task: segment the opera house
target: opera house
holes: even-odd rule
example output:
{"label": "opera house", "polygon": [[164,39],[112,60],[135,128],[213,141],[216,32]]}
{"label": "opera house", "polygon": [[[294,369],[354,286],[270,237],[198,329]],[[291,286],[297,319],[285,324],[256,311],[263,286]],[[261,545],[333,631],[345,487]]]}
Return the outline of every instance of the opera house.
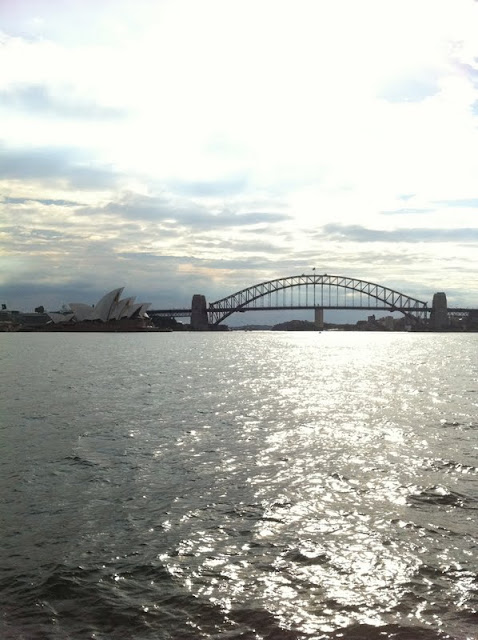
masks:
{"label": "opera house", "polygon": [[135,303],[135,297],[120,298],[124,288],[123,286],[106,294],[93,306],[83,303],[69,303],[70,312],[65,313],[55,312],[48,312],[49,321],[44,330],[57,331],[136,331],[147,330],[153,327],[151,320],[146,312],[151,303]]}

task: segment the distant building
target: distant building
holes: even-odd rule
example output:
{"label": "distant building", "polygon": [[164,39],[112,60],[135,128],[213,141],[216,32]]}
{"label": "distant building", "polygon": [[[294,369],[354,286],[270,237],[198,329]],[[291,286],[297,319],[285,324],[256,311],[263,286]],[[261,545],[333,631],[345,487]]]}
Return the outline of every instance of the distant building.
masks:
{"label": "distant building", "polygon": [[386,329],[390,331],[394,329],[394,319],[393,317],[389,315],[390,316],[385,316],[382,318],[380,320],[383,325]]}
{"label": "distant building", "polygon": [[8,310],[5,304],[2,304],[2,308],[0,311],[0,331],[13,331],[34,330],[45,325],[49,319],[47,313],[27,313],[14,310]]}

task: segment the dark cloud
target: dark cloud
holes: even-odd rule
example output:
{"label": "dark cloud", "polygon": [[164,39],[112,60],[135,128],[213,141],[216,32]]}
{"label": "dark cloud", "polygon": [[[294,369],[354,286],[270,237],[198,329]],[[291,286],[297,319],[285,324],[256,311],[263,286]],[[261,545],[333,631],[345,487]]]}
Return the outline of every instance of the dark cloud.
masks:
{"label": "dark cloud", "polygon": [[[208,261],[208,263],[211,267],[219,269],[226,269],[234,271],[246,271],[248,272],[259,271],[273,267],[277,269],[277,263],[272,263],[269,258],[261,256],[254,255],[248,257],[232,259],[217,259]],[[252,276],[253,279],[249,282],[243,282],[240,286],[243,288],[257,284],[261,281],[257,277]],[[283,274],[284,277],[290,275],[288,272]]]}
{"label": "dark cloud", "polygon": [[200,263],[201,259],[190,258],[186,258],[183,256],[159,255],[156,253],[148,251],[123,251],[116,254],[118,257],[130,259],[146,260],[155,263],[168,263],[168,265],[174,264],[178,265],[186,261],[189,262],[195,262]]}
{"label": "dark cloud", "polygon": [[32,198],[10,197],[4,197],[3,202],[7,204],[19,204],[32,203],[36,203],[48,206],[65,206],[67,207],[84,206],[84,203],[81,203],[73,201],[60,199],[46,199]]}
{"label": "dark cloud", "polygon": [[25,180],[41,180],[56,183],[63,181],[73,188],[90,189],[110,188],[116,185],[118,177],[111,168],[96,165],[88,158],[82,157],[78,151],[70,148],[47,147],[19,148],[10,148],[0,145],[0,178],[4,179]]}
{"label": "dark cloud", "polygon": [[75,236],[65,234],[55,229],[32,229],[29,233],[30,236],[34,238],[47,240],[58,239],[63,238],[61,239],[71,238]]}
{"label": "dark cloud", "polygon": [[458,242],[473,243],[478,242],[478,228],[440,229],[414,228],[409,229],[383,230],[371,229],[357,225],[349,225],[327,224],[322,228],[325,235],[335,240],[362,242],[402,242],[406,243],[429,242]]}
{"label": "dark cloud", "polygon": [[[131,193],[124,197],[119,202],[110,202],[97,212],[99,212],[121,216],[128,219],[143,220],[157,222],[175,221],[176,225],[189,227],[199,230],[207,230],[263,224],[269,224],[288,220],[289,216],[283,213],[271,212],[258,212],[236,213],[226,210],[216,214],[210,212],[207,208],[193,202],[185,202],[162,196],[158,197],[145,196]],[[88,208],[78,212],[90,216],[94,211]]]}
{"label": "dark cloud", "polygon": [[[225,259],[221,258],[204,260],[199,258],[179,256],[167,256],[159,255],[144,251],[146,252],[122,252],[117,254],[118,256],[130,260],[137,260],[156,265],[157,269],[163,263],[180,265],[186,263],[204,267],[209,269],[248,270],[260,269],[271,265],[271,260],[262,256],[256,255],[232,259]],[[187,280],[190,277],[188,273]]]}
{"label": "dark cloud", "polygon": [[[226,211],[212,217],[213,220],[217,221],[217,227],[229,227],[276,223],[277,222],[282,222],[290,219],[290,216],[281,213],[269,212],[261,212],[235,213]],[[206,227],[210,221],[210,220],[205,219]]]}
{"label": "dark cloud", "polygon": [[[0,241],[0,245],[3,245],[11,249],[17,249],[22,246],[26,248],[30,251],[34,251],[33,244],[38,241],[60,240],[64,242],[68,240],[78,240],[78,234],[65,232],[64,228],[60,229],[56,228],[33,228],[23,225],[11,225],[7,226],[1,226],[0,228],[6,242]],[[66,225],[70,230],[74,227],[71,225]],[[65,245],[56,245],[60,247]]]}
{"label": "dark cloud", "polygon": [[246,254],[251,252],[258,253],[262,253],[270,255],[284,255],[284,247],[262,240],[253,240],[246,238],[233,241],[232,243],[232,247],[235,251]]}
{"label": "dark cloud", "polygon": [[0,90],[0,103],[5,108],[24,111],[43,116],[57,118],[99,120],[108,120],[126,117],[126,111],[89,102],[75,96],[71,88],[64,87],[59,95],[54,95],[47,86],[38,84],[31,85],[20,85]]}
{"label": "dark cloud", "polygon": [[44,283],[18,282],[14,281],[0,287],[0,301],[7,304],[10,309],[18,309],[24,311],[31,311],[37,306],[42,305],[49,310],[59,309],[61,305],[71,301],[78,300],[93,304],[100,298],[101,291],[95,289],[91,281],[73,280],[63,284],[61,283],[50,284]]}
{"label": "dark cloud", "polygon": [[0,284],[0,302],[8,304],[10,308],[29,310],[40,304],[51,310],[73,301],[85,302],[93,304],[106,292],[116,287],[125,286],[125,295],[135,296],[139,299],[160,305],[183,306],[190,301],[197,283],[200,291],[208,291],[208,277],[192,273],[182,274],[179,266],[193,262],[190,258],[165,256],[159,257],[139,253],[131,254],[130,260],[123,255],[116,255],[108,243],[94,242],[92,247],[80,247],[84,251],[76,256],[70,252],[66,256],[68,263],[64,262],[61,271],[48,255],[30,256],[25,264],[24,258],[17,260],[19,269],[14,269],[15,257],[11,260],[11,271],[3,274],[4,283]]}
{"label": "dark cloud", "polygon": [[223,248],[227,246],[227,250],[248,255],[252,253],[266,253],[270,255],[284,254],[284,248],[281,246],[275,245],[271,242],[259,240],[253,240],[241,237],[240,239],[230,240],[226,243],[223,239],[210,238],[208,235],[207,237],[200,237],[195,240],[195,246],[199,246],[203,249],[213,249],[219,247]]}

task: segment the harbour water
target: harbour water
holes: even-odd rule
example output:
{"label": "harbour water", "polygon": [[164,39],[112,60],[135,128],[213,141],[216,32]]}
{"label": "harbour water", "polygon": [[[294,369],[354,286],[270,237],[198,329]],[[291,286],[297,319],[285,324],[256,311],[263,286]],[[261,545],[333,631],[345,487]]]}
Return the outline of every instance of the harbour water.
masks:
{"label": "harbour water", "polygon": [[322,333],[231,332],[227,333],[85,334],[0,334],[1,413],[0,418],[0,635],[1,639],[194,640],[199,638],[263,640],[336,639],[462,640],[478,638],[477,520],[478,508],[478,334]]}

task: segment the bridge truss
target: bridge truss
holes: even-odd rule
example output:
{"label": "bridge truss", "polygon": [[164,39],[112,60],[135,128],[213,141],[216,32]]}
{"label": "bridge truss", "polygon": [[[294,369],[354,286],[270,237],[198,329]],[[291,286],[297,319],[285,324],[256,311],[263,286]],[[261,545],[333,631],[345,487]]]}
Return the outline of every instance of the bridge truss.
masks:
{"label": "bridge truss", "polygon": [[217,325],[233,313],[256,310],[291,309],[311,309],[315,308],[332,309],[360,309],[398,311],[402,313],[415,323],[425,320],[430,310],[427,303],[380,285],[353,278],[315,273],[311,275],[305,274],[277,279],[261,283],[237,292],[210,304],[207,309],[210,324]]}

